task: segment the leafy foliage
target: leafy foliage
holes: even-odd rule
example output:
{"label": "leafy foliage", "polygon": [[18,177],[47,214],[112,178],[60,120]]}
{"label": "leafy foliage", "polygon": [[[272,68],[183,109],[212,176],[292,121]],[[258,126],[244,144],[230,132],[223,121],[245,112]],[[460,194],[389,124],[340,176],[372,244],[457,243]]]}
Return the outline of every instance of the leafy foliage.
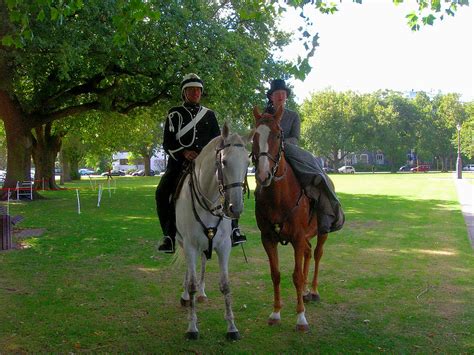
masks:
{"label": "leafy foliage", "polygon": [[463,124],[464,139],[463,150],[468,157],[472,157],[472,141],[469,141],[469,130],[472,125],[472,103],[465,104],[460,102],[458,94],[448,94],[431,97],[422,91],[412,100],[397,92],[391,91],[381,91],[368,95],[361,95],[351,92],[339,93],[327,90],[322,92],[315,93],[301,105],[303,143],[307,149],[328,160],[333,167],[339,166],[344,157],[350,153],[367,151],[372,152],[382,151],[390,163],[393,172],[406,162],[406,154],[415,149],[420,160],[425,162],[439,160],[443,170],[448,169],[448,159],[452,159],[457,148],[457,123]]}

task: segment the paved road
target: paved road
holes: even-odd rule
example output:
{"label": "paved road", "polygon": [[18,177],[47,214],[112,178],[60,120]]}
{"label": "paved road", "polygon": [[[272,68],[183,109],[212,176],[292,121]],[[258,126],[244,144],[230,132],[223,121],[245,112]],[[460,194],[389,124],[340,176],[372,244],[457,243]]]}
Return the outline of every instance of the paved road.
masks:
{"label": "paved road", "polygon": [[457,179],[455,174],[454,179],[457,189],[458,196],[461,206],[463,215],[467,226],[469,239],[470,239],[471,245],[474,249],[474,185],[464,179]]}

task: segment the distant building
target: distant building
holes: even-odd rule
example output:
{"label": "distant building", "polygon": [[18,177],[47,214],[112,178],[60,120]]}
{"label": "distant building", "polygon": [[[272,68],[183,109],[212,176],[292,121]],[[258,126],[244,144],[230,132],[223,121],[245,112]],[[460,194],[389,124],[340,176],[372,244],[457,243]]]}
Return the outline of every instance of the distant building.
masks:
{"label": "distant building", "polygon": [[370,152],[367,151],[359,153],[350,153],[345,156],[344,161],[344,165],[354,165],[358,164],[373,165],[387,165],[388,163],[385,158],[385,156],[382,151]]}
{"label": "distant building", "polygon": [[[144,163],[142,158],[137,158],[132,161],[130,159],[131,154],[126,151],[121,151],[113,154],[113,159],[112,166],[113,170],[121,170],[125,171],[132,170],[140,170],[144,169]],[[161,148],[151,159],[150,164],[150,168],[156,172],[161,172],[165,170],[166,164],[166,154]]]}

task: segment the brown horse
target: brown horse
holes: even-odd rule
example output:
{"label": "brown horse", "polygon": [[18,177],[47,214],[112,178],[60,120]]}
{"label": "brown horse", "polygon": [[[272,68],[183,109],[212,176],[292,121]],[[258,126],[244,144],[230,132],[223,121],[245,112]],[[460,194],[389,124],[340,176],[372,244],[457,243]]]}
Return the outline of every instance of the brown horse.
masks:
{"label": "brown horse", "polygon": [[311,212],[310,200],[306,195],[291,167],[285,159],[283,135],[280,122],[283,112],[282,107],[273,115],[266,113],[262,114],[254,107],[254,116],[256,120],[256,129],[253,141],[252,154],[256,168],[256,177],[257,187],[255,192],[256,202],[256,220],[261,233],[261,240],[269,259],[271,274],[274,290],[274,298],[273,311],[268,320],[268,324],[272,325],[280,322],[280,311],[282,307],[280,292],[280,276],[278,254],[278,243],[285,245],[289,243],[293,246],[295,262],[293,280],[297,295],[297,321],[296,330],[301,331],[309,331],[309,326],[305,317],[305,310],[304,301],[319,301],[318,284],[318,273],[319,263],[323,253],[323,245],[327,238],[327,234],[318,235],[316,248],[314,252],[315,264],[314,274],[310,290],[307,289],[312,248],[310,241],[318,232],[316,215]]}

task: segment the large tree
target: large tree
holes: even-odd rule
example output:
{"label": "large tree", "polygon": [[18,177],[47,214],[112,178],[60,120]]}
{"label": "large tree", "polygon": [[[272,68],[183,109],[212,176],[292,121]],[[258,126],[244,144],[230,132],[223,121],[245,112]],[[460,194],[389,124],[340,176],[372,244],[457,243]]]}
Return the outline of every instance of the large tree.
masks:
{"label": "large tree", "polygon": [[[138,20],[126,22],[118,21],[124,13],[124,2],[106,1],[89,1],[85,7],[78,0],[75,10],[70,13],[57,14],[54,6],[44,1],[30,7],[27,21],[30,38],[23,34],[24,45],[18,48],[1,46],[1,50],[0,115],[4,122],[8,145],[8,172],[4,187],[13,187],[18,180],[26,179],[30,169],[30,158],[34,142],[31,130],[36,130],[36,142],[49,123],[83,112],[93,110],[116,111],[125,114],[140,106],[151,106],[179,91],[178,86],[183,73],[195,71],[205,78],[207,93],[226,111],[242,112],[249,109],[252,101],[260,95],[254,90],[291,63],[273,63],[270,51],[286,43],[287,38],[272,29],[276,14],[272,6],[261,5],[263,12],[257,16],[247,16],[255,12],[253,6],[246,12],[246,2],[225,2],[185,1],[181,2],[157,1],[146,2],[151,12],[160,16],[144,17],[141,13],[137,15]],[[0,37],[22,31],[22,24],[12,20],[16,13],[2,0],[0,4]],[[117,40],[116,34],[127,32],[126,41]],[[44,17],[58,20],[45,22]],[[126,31],[119,26],[126,26]]]}
{"label": "large tree", "polygon": [[385,155],[390,165],[392,172],[396,172],[399,166],[405,164],[407,153],[416,145],[416,129],[419,116],[416,107],[412,101],[399,92],[391,91],[382,91],[375,94],[377,99],[377,104],[374,108],[373,112],[376,124],[375,127],[375,137],[376,145]]}
{"label": "large tree", "polygon": [[301,106],[302,122],[302,131],[303,145],[309,150],[318,156],[324,157],[334,168],[340,165],[340,162],[350,153],[356,150],[363,145],[364,127],[363,111],[360,104],[360,98],[356,93],[350,92],[339,93],[331,90],[327,90],[317,93],[313,93],[309,99],[305,100]]}

